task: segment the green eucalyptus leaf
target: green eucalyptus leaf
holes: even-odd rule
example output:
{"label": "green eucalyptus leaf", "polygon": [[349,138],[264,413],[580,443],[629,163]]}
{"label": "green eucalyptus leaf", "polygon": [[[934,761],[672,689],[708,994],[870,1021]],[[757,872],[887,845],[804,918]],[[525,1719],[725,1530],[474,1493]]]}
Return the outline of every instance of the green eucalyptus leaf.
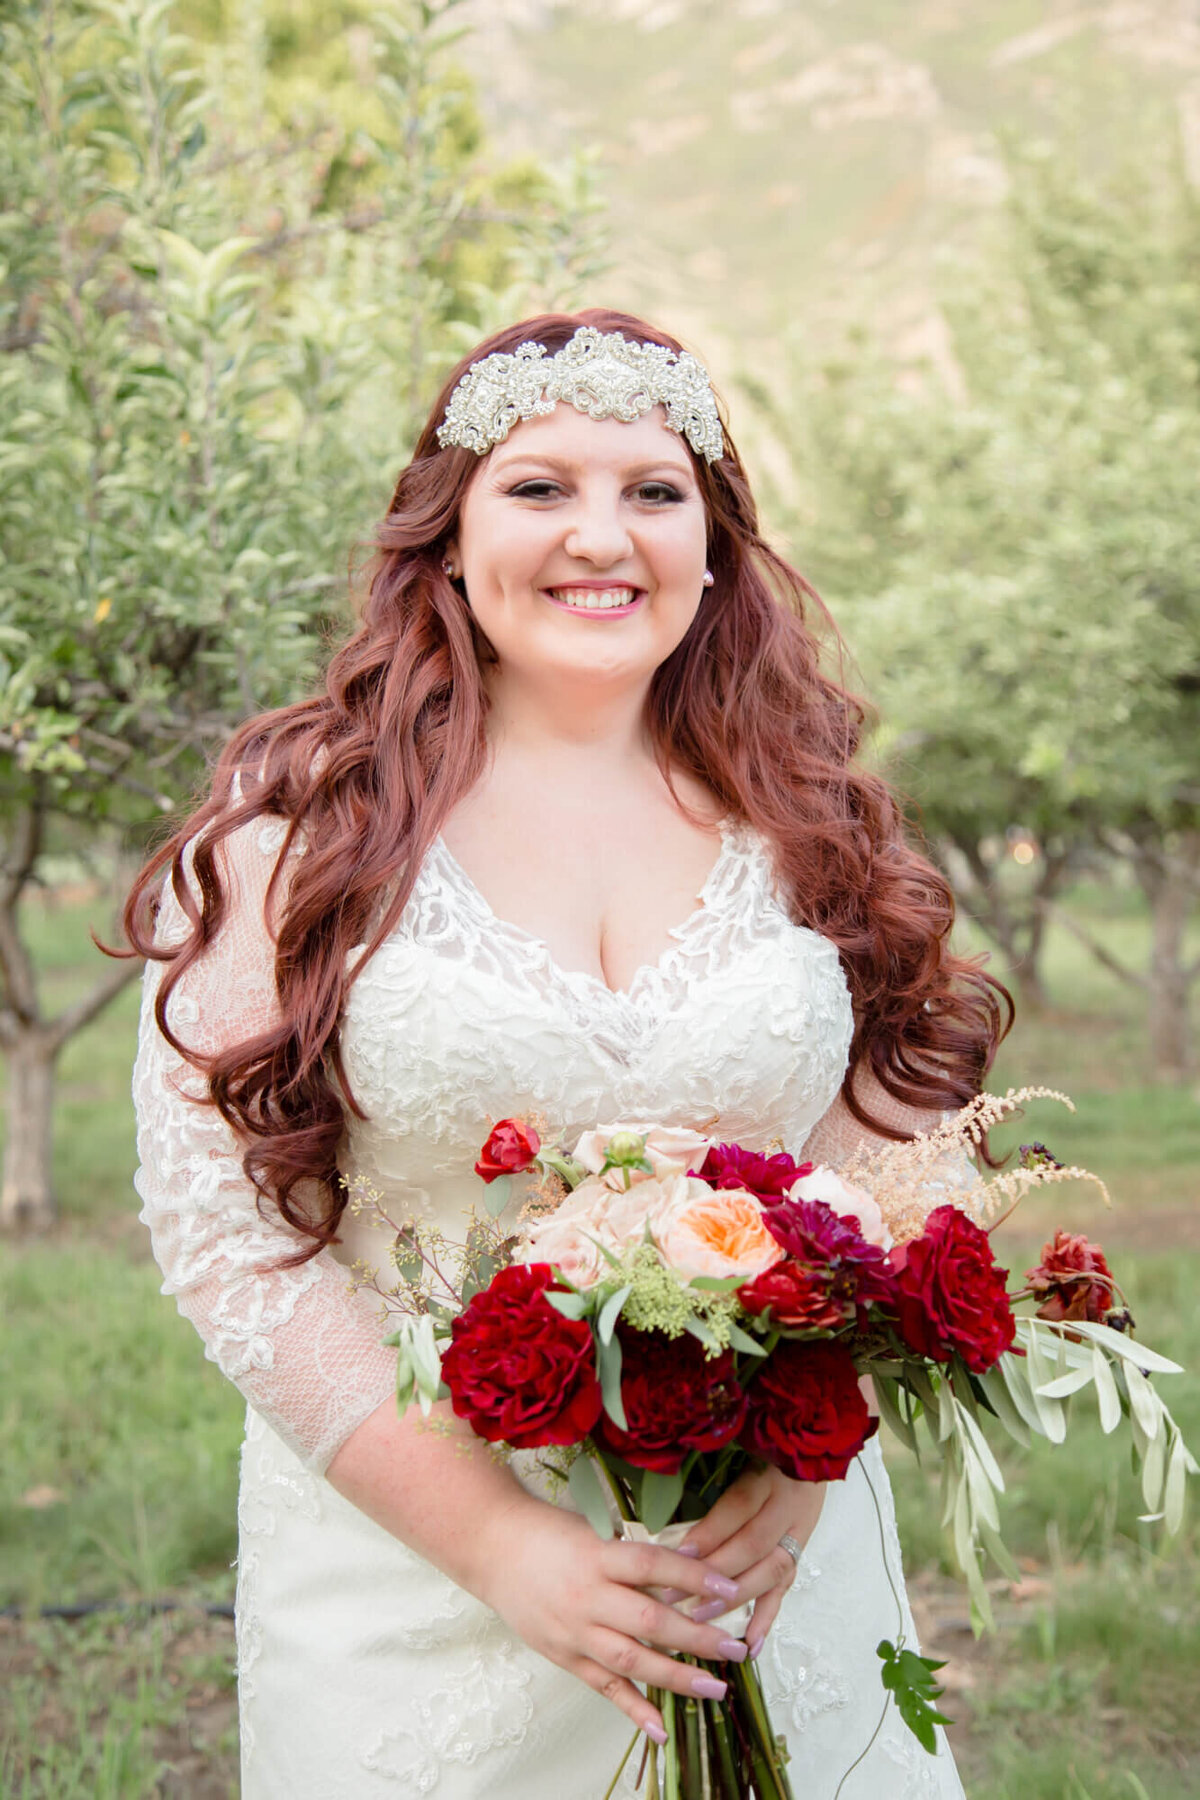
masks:
{"label": "green eucalyptus leaf", "polygon": [[512,1176],[505,1174],[486,1184],[484,1190],[484,1207],[489,1216],[496,1218],[503,1213],[511,1198]]}
{"label": "green eucalyptus leaf", "polygon": [[598,1344],[598,1365],[603,1407],[606,1414],[621,1431],[627,1430],[627,1421],[621,1393],[622,1350],[619,1338],[614,1335],[607,1344]]}
{"label": "green eucalyptus leaf", "polygon": [[610,1295],[605,1302],[598,1316],[597,1325],[597,1334],[602,1345],[606,1345],[612,1340],[614,1331],[622,1309],[631,1291],[631,1286],[627,1284]]}
{"label": "green eucalyptus leaf", "polygon": [[654,1471],[646,1471],[642,1487],[641,1504],[641,1520],[650,1532],[655,1533],[665,1528],[672,1520],[683,1494],[684,1484],[682,1472],[674,1474],[665,1474]]}
{"label": "green eucalyptus leaf", "polygon": [[592,1456],[585,1452],[574,1459],[568,1473],[568,1489],[575,1505],[602,1539],[611,1539],[614,1535],[614,1526],[611,1514],[609,1496]]}

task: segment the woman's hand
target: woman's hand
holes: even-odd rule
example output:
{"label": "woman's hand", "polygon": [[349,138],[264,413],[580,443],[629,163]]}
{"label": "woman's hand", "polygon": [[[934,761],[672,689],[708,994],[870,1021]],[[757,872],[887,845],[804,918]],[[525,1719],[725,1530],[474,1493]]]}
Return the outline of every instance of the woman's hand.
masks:
{"label": "woman's hand", "polygon": [[[686,1546],[696,1552],[706,1565],[737,1581],[737,1602],[756,1602],[745,1636],[751,1657],[757,1656],[795,1574],[795,1563],[789,1551],[781,1546],[781,1539],[788,1534],[804,1547],[819,1519],[827,1484],[794,1481],[772,1465],[756,1465],[746,1470],[687,1535]],[[692,1615],[700,1619],[714,1616],[707,1606]]]}
{"label": "woman's hand", "polygon": [[661,1715],[634,1683],[721,1699],[726,1687],[712,1673],[671,1659],[668,1651],[681,1651],[708,1661],[743,1660],[748,1647],[715,1625],[692,1620],[646,1591],[655,1586],[713,1601],[724,1611],[734,1604],[738,1589],[724,1571],[697,1556],[650,1545],[600,1539],[582,1517],[529,1497],[512,1506],[487,1532],[486,1551],[471,1586],[529,1646],[609,1699],[656,1742],[666,1742]]}

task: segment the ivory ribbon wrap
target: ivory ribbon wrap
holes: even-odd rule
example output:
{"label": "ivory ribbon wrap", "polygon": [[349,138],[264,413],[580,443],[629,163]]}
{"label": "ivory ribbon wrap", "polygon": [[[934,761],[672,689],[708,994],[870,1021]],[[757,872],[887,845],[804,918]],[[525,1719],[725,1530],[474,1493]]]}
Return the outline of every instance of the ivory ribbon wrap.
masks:
{"label": "ivory ribbon wrap", "polygon": [[[684,1521],[672,1524],[653,1534],[640,1522],[622,1520],[617,1523],[617,1533],[624,1540],[658,1545],[665,1548],[678,1549],[685,1540],[693,1522]],[[727,1634],[736,1638],[744,1638],[753,1610],[753,1603],[742,1603],[717,1617]],[[679,1611],[690,1616],[696,1608],[711,1603],[706,1596],[689,1596],[684,1600],[674,1603]],[[666,1590],[652,1587],[651,1592],[661,1599]]]}

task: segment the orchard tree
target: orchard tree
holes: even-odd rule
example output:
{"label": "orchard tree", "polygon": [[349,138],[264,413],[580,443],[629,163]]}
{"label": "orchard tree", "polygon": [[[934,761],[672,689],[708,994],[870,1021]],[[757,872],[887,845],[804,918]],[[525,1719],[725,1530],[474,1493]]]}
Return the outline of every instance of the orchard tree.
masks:
{"label": "orchard tree", "polygon": [[[238,138],[228,124],[237,115],[190,65],[195,46],[173,34],[166,4],[43,0],[8,13],[0,30],[0,255],[8,266],[0,317],[0,830],[0,1035],[10,1079],[0,1222],[44,1224],[54,1213],[49,1160],[54,1067],[65,1043],[139,971],[131,961],[102,965],[92,990],[56,1016],[46,1014],[22,924],[22,905],[52,830],[145,837],[193,791],[207,759],[241,716],[288,700],[312,680],[326,633],[341,618],[348,555],[366,535],[483,288],[498,285],[524,306],[573,300],[571,254],[586,273],[599,257],[596,210],[561,177],[525,166],[488,174],[463,79],[443,63],[455,0],[391,7],[364,45],[360,118]],[[555,291],[521,284],[541,254],[555,258]]]}
{"label": "orchard tree", "polygon": [[[1093,949],[1146,996],[1153,1065],[1164,1078],[1180,1078],[1193,1066],[1188,997],[1200,966],[1186,951],[1186,930],[1200,884],[1200,521],[1195,484],[1200,455],[1200,209],[1174,152],[1165,150],[1096,188],[1050,154],[1010,158],[1011,196],[987,249],[947,270],[944,301],[953,351],[952,380],[895,365],[865,349],[815,373],[789,411],[807,422],[798,454],[809,475],[806,512],[793,512],[792,535],[811,539],[817,573],[835,599],[887,723],[880,747],[892,774],[919,799],[927,831],[972,912],[1035,987],[1038,933],[1075,858],[1090,844],[1128,861],[1148,901],[1154,942],[1148,968],[1128,969],[1089,937]],[[1033,887],[1016,896],[1003,840],[1009,826],[1027,827],[1044,849]]]}

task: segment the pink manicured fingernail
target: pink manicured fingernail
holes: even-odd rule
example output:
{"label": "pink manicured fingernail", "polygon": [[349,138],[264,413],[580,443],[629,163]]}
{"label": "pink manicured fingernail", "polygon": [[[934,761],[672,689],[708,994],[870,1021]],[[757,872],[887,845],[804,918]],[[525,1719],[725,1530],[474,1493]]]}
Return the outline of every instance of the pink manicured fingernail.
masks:
{"label": "pink manicured fingernail", "polygon": [[705,1573],[703,1584],[705,1591],[731,1601],[737,1599],[738,1589],[736,1583],[722,1575],[712,1572]]}
{"label": "pink manicured fingernail", "polygon": [[695,1558],[699,1556],[700,1552],[698,1548],[695,1544],[689,1542],[680,1546],[677,1553],[691,1558]]}
{"label": "pink manicured fingernail", "polygon": [[765,1637],[757,1636],[747,1640],[750,1660],[756,1660],[761,1652],[765,1641]]}
{"label": "pink manicured fingernail", "polygon": [[748,1646],[746,1642],[730,1637],[722,1637],[719,1641],[719,1650],[723,1659],[738,1662],[745,1660],[748,1653]]}
{"label": "pink manicured fingernail", "polygon": [[645,1734],[660,1746],[665,1746],[668,1742],[666,1729],[661,1725],[647,1723],[642,1728]]}
{"label": "pink manicured fingernail", "polygon": [[694,1609],[691,1615],[695,1623],[706,1623],[720,1616],[729,1610],[728,1602],[723,1601],[708,1602]]}
{"label": "pink manicured fingernail", "polygon": [[691,1690],[698,1697],[715,1700],[720,1700],[725,1697],[728,1684],[711,1676],[701,1674],[694,1677],[691,1683]]}
{"label": "pink manicured fingernail", "polygon": [[667,1588],[662,1590],[661,1597],[664,1604],[673,1605],[687,1596],[688,1590],[676,1588]]}

